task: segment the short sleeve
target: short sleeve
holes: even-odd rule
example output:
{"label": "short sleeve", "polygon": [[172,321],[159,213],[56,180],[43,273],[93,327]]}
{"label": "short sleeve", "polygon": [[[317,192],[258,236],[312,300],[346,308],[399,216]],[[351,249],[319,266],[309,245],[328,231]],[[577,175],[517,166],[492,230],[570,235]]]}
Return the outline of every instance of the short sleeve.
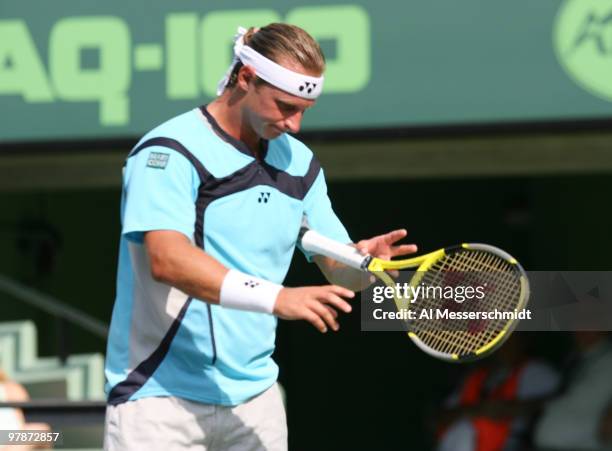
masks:
{"label": "short sleeve", "polygon": [[173,230],[185,234],[189,239],[193,239],[195,225],[197,190],[199,183],[197,172],[190,161],[181,154],[167,147],[154,146],[144,149],[134,156],[129,158],[124,172],[124,193],[122,217],[122,234],[131,241],[142,242],[144,232],[155,230]]}
{"label": "short sleeve", "polygon": [[[324,176],[323,170],[321,169],[311,187],[308,191],[304,199],[304,222],[307,227],[331,239],[347,244],[352,242],[345,228],[333,210],[330,200],[327,193],[327,187]],[[298,246],[310,262],[313,254]]]}

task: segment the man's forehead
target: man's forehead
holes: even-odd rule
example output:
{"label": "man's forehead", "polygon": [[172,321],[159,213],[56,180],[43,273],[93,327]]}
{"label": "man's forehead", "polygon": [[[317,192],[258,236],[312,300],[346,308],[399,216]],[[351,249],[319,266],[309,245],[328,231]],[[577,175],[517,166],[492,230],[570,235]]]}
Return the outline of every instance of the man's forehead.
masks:
{"label": "man's forehead", "polygon": [[307,108],[311,106],[315,103],[315,99],[305,99],[286,92],[274,86],[269,85],[272,91],[274,100],[280,102],[302,108]]}
{"label": "man's forehead", "polygon": [[[314,99],[305,99],[282,90],[270,84],[278,94],[278,96],[275,100],[305,108],[314,105]],[[282,66],[294,72],[314,77],[318,77],[323,74],[307,70],[299,63],[289,58],[280,58],[277,63]]]}

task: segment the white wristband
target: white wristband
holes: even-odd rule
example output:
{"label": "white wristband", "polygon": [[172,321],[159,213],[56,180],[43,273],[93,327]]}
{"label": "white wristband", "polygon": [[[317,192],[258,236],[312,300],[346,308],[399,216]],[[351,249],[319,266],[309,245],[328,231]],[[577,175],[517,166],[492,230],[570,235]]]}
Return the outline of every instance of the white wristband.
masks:
{"label": "white wristband", "polygon": [[221,288],[220,295],[220,305],[224,307],[272,314],[276,300],[278,294],[283,287],[280,285],[231,269],[224,278]]}

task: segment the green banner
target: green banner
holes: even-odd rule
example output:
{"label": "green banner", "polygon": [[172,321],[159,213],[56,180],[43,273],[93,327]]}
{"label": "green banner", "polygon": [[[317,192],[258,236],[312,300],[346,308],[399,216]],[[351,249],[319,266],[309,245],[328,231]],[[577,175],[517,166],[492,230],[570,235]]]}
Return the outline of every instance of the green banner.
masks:
{"label": "green banner", "polygon": [[124,1],[86,2],[75,0],[36,2],[25,0],[0,0],[0,142],[127,137],[137,136],[166,119],[213,98],[216,84],[231,60],[231,40],[238,25],[255,26],[279,20],[301,25],[322,43],[328,62],[324,92],[316,107],[307,113],[303,128],[313,130],[571,119],[612,118],[612,0],[482,0],[390,1],[338,3],[277,0],[253,3],[248,1]]}

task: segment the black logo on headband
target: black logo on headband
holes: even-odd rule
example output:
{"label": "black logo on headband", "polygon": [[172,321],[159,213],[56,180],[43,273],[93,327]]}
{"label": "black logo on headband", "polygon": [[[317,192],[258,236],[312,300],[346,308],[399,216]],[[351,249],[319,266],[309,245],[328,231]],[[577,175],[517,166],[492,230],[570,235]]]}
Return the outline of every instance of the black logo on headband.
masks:
{"label": "black logo on headband", "polygon": [[306,82],[305,81],[305,85],[301,85],[299,88],[300,93],[301,92],[305,90],[303,89],[306,89],[308,94],[310,94],[316,87],[316,83]]}

